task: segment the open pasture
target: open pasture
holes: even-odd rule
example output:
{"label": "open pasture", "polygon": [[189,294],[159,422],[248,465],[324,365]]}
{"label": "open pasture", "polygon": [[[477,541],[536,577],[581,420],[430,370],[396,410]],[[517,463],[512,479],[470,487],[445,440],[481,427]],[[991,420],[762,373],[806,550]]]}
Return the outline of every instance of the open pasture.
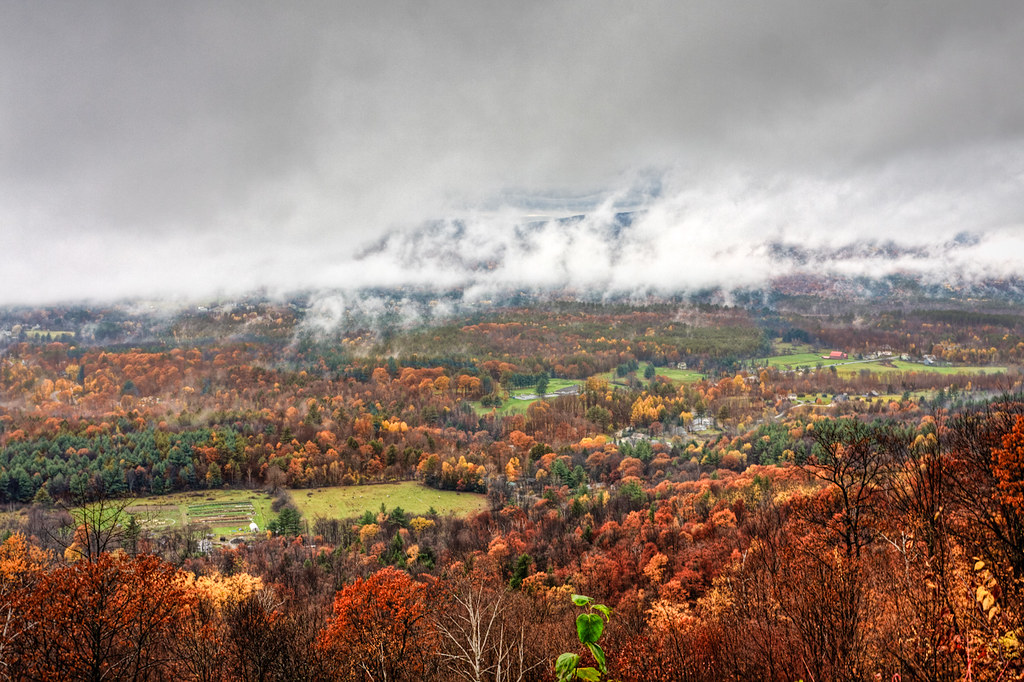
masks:
{"label": "open pasture", "polygon": [[800,368],[816,368],[819,364],[823,366],[834,365],[840,365],[857,362],[854,358],[836,360],[822,359],[822,355],[827,355],[829,351],[821,352],[808,352],[790,353],[754,360],[755,365],[772,367],[782,370],[794,370]]}
{"label": "open pasture", "polygon": [[378,511],[383,503],[389,510],[398,507],[413,515],[426,514],[432,507],[440,514],[463,515],[486,509],[486,495],[437,490],[412,481],[394,483],[293,490],[289,491],[295,505],[305,518],[312,519],[317,516],[332,518],[346,518],[359,515],[366,511]]}
{"label": "open pasture", "polygon": [[[534,395],[536,391],[535,387],[525,387],[511,390],[507,399],[503,399],[502,405],[497,408],[483,406],[480,401],[471,401],[470,403],[476,412],[481,415],[488,414],[494,409],[499,416],[525,413],[531,404],[540,398],[529,400],[516,398],[522,396]],[[550,396],[557,391],[580,384],[580,381],[563,379],[550,379],[548,383],[547,395]]]}
{"label": "open pasture", "polygon": [[665,376],[673,382],[677,384],[690,383],[694,383],[705,378],[705,374],[692,370],[684,370],[675,368],[661,367],[655,367],[656,376]]}
{"label": "open pasture", "polygon": [[[359,515],[366,511],[378,511],[382,503],[389,509],[401,507],[410,514],[425,514],[432,508],[441,514],[465,515],[486,508],[486,495],[436,490],[412,481],[394,483],[287,490],[294,505],[307,520],[320,516],[331,518],[347,518]],[[135,515],[144,526],[154,532],[166,531],[190,523],[209,526],[215,535],[235,535],[249,532],[249,524],[255,521],[261,530],[278,515],[271,510],[272,497],[262,490],[211,490],[137,498],[125,510]]]}
{"label": "open pasture", "polygon": [[[705,378],[705,375],[694,370],[683,370],[672,367],[659,367],[655,366],[655,372],[656,376],[663,376],[668,378],[675,384],[680,385],[686,383],[694,383]],[[596,378],[602,379],[611,384],[626,385],[625,378],[617,375],[616,371],[613,370],[595,375]],[[641,363],[641,369],[636,373],[641,382],[647,383],[647,380],[643,378],[643,373],[646,363]]]}
{"label": "open pasture", "polygon": [[843,366],[838,367],[837,371],[842,375],[856,375],[862,370],[867,370],[873,373],[885,374],[899,372],[905,373],[910,372],[937,374],[951,376],[962,374],[966,375],[995,374],[1007,372],[1008,368],[1004,366],[951,366],[927,365],[920,363],[898,360],[880,359],[873,361],[853,364],[847,363]]}
{"label": "open pasture", "polygon": [[526,413],[529,407],[534,401],[505,399],[500,407],[484,407],[480,401],[471,401],[470,404],[479,415],[485,415],[490,414],[493,409],[498,416],[506,416],[514,414],[522,414]]}
{"label": "open pasture", "polygon": [[952,366],[930,365],[891,358],[880,358],[868,360],[860,360],[853,357],[839,360],[824,359],[821,355],[826,355],[827,351],[820,352],[801,352],[773,356],[753,361],[758,366],[768,366],[785,371],[796,370],[802,368],[815,369],[820,366],[823,370],[834,365],[839,374],[845,376],[853,376],[865,371],[881,374],[900,372],[913,372],[949,375],[966,374],[989,374],[1004,373],[1009,369],[1005,366]]}

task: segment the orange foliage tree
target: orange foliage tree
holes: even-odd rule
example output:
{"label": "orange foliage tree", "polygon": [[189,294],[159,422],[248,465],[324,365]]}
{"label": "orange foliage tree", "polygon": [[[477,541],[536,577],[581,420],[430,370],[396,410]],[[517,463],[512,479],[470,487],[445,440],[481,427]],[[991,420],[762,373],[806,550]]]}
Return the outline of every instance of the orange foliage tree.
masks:
{"label": "orange foliage tree", "polygon": [[998,494],[1004,503],[1013,505],[1018,508],[1024,507],[1024,415],[1017,415],[1010,430],[1001,437],[1001,446],[992,450],[993,464],[992,468],[998,483]]}
{"label": "orange foliage tree", "polygon": [[23,592],[38,578],[49,563],[51,558],[50,553],[36,547],[28,542],[24,534],[16,533],[0,544],[0,675],[7,674],[7,664],[16,645],[24,630],[32,627],[32,623],[16,617]]}
{"label": "orange foliage tree", "polygon": [[80,561],[41,575],[16,606],[16,618],[26,625],[15,642],[10,673],[14,679],[97,680],[147,679],[171,672],[166,654],[175,635],[194,605],[195,595],[186,585],[177,569],[152,555],[133,557],[105,553],[90,561]]}
{"label": "orange foliage tree", "polygon": [[337,594],[334,603],[334,615],[319,638],[320,648],[333,659],[335,679],[398,680],[419,680],[425,677],[428,655],[434,643],[434,633],[428,626],[425,596],[426,585],[412,581],[410,575],[388,566],[366,579],[358,579]]}

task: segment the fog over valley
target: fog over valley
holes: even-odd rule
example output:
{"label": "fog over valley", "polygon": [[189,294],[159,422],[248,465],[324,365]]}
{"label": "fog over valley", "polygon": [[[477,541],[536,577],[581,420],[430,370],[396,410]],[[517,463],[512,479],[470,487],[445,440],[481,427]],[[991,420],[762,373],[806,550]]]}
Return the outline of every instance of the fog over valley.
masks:
{"label": "fog over valley", "polygon": [[874,277],[897,273],[951,283],[1018,276],[1024,251],[1024,76],[1019,68],[1024,13],[1015,2],[902,4],[785,2],[740,8],[713,2],[653,2],[636,9],[610,3],[390,3],[386,6],[313,4],[301,12],[272,3],[83,4],[15,2],[6,9],[0,41],[0,303],[22,304],[143,297],[203,298],[262,290],[276,296],[302,290],[413,286],[460,289],[482,299],[501,289],[571,289],[594,294],[759,286],[792,272]]}

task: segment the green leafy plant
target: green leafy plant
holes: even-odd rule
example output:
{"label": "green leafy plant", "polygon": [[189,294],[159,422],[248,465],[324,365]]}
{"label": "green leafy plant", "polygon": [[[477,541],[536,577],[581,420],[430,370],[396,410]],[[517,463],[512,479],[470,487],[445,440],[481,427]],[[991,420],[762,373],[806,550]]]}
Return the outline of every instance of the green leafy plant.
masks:
{"label": "green leafy plant", "polygon": [[569,652],[561,654],[554,663],[558,682],[566,682],[572,680],[584,680],[590,682],[599,682],[602,676],[607,674],[606,657],[598,642],[603,633],[606,622],[610,620],[612,610],[603,604],[596,604],[591,597],[575,594],[570,597],[576,606],[586,607],[587,611],[578,615],[576,619],[576,626],[578,638],[581,644],[586,645],[598,666],[580,667],[581,655]]}

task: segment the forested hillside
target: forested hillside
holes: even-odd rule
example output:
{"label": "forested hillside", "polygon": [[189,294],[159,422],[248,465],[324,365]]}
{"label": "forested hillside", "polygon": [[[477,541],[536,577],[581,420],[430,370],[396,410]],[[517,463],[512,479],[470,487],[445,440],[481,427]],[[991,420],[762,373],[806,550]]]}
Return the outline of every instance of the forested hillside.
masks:
{"label": "forested hillside", "polygon": [[[1018,638],[1024,626],[1024,400],[1020,392],[1024,329],[1019,315],[943,310],[814,313],[660,303],[639,307],[563,304],[482,311],[429,324],[365,325],[311,334],[300,309],[266,304],[153,319],[118,311],[19,311],[0,340],[0,618],[0,673],[14,679],[198,679],[549,680],[561,653],[574,652],[610,680],[910,680],[1010,679],[1023,674]],[[464,515],[405,509],[391,484],[401,480],[486,500]],[[366,506],[359,514],[333,512],[331,490],[359,489]],[[577,639],[576,618],[601,618],[600,656]],[[171,493],[186,495],[187,512],[168,512]],[[612,611],[595,611],[574,594],[589,596]]]}

